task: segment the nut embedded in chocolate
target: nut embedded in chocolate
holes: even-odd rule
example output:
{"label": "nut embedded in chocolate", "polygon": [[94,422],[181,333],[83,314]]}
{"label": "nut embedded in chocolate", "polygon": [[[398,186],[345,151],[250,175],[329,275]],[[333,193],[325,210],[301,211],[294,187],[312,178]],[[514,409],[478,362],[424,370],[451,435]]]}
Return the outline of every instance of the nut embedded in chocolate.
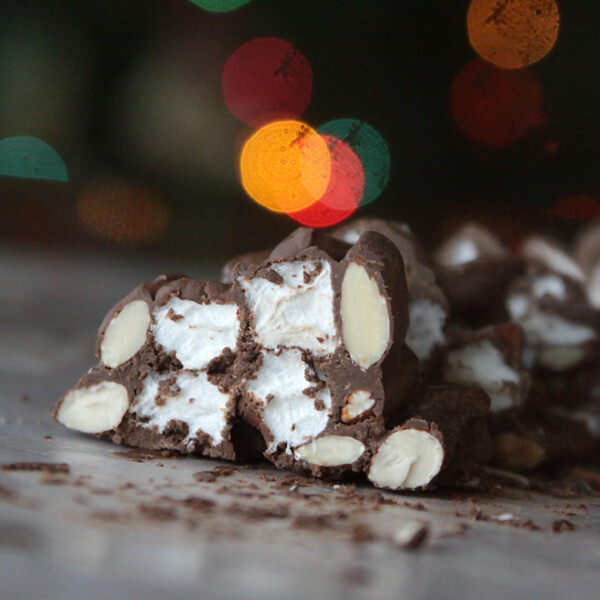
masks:
{"label": "nut embedded in chocolate", "polygon": [[419,403],[413,407],[414,416],[382,438],[371,451],[373,455],[367,476],[374,485],[391,489],[427,489],[444,482],[458,483],[476,476],[489,459],[491,451],[491,441],[487,423],[489,411],[489,397],[478,387],[453,384],[427,387]]}

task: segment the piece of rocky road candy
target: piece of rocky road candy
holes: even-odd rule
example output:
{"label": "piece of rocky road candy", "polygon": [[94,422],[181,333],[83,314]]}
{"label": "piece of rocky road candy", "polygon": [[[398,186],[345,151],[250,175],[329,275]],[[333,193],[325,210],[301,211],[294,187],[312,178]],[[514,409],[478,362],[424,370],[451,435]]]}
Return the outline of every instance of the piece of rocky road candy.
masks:
{"label": "piece of rocky road candy", "polygon": [[236,416],[236,394],[216,385],[206,371],[183,369],[152,373],[140,380],[137,372],[96,368],[85,375],[58,403],[54,412],[55,419],[69,428],[122,444],[144,449],[171,450],[186,454],[192,453],[233,460],[240,455],[256,457],[265,447]]}
{"label": "piece of rocky road candy", "polygon": [[488,427],[489,397],[479,387],[454,384],[444,384],[427,388],[421,400],[420,406],[414,408],[414,416],[379,439],[372,442],[372,459],[367,471],[367,477],[375,486],[395,490],[409,490],[428,489],[441,484],[456,484],[464,482],[477,476],[490,458],[491,452],[491,440]]}
{"label": "piece of rocky road candy", "polygon": [[453,332],[447,351],[443,359],[444,380],[457,383],[478,385],[491,397],[490,411],[495,412],[509,408],[522,407],[527,399],[531,384],[531,379],[522,362],[523,334],[519,326],[510,322],[489,326],[475,331],[460,329]]}
{"label": "piece of rocky road candy", "polygon": [[[55,418],[67,427],[138,447],[176,450],[183,453],[200,453],[232,460],[237,454],[234,442],[234,433],[245,428],[237,426],[237,382],[233,371],[243,332],[242,312],[232,299],[230,286],[184,278],[170,279],[166,278],[138,288],[110,312],[101,330],[99,344],[103,358],[104,343],[116,321],[120,335],[112,337],[126,347],[132,347],[127,334],[140,338],[138,324],[140,319],[134,319],[134,327],[126,328],[127,307],[141,298],[149,315],[142,345],[136,352],[137,360],[123,360],[113,369],[103,361],[59,401],[54,414]],[[114,353],[120,353],[118,345]]]}
{"label": "piece of rocky road candy", "polygon": [[181,275],[162,275],[137,287],[121,300],[108,312],[99,329],[96,348],[96,354],[101,364],[108,368],[117,368],[127,364],[133,359],[149,360],[147,356],[142,357],[138,356],[141,351],[147,351],[151,336],[152,312],[155,296],[162,286],[183,276]]}
{"label": "piece of rocky road candy", "polygon": [[[598,348],[598,331],[600,314],[589,305],[582,284],[577,280],[566,274],[569,257],[565,255],[553,262],[549,260],[529,259],[526,273],[512,282],[507,292],[506,305],[511,320],[522,327],[525,337],[525,366],[530,369],[538,367],[552,371],[561,372],[577,367],[593,357]],[[553,248],[553,257],[557,250]],[[555,269],[552,265],[558,265]]]}
{"label": "piece of rocky road candy", "polygon": [[254,371],[246,381],[242,402],[242,411],[246,419],[263,433],[267,446],[267,457],[281,467],[309,471],[316,475],[337,475],[349,470],[360,471],[368,461],[367,441],[388,423],[400,418],[409,393],[419,380],[419,363],[403,343],[407,325],[406,286],[401,256],[390,240],[376,233],[365,233],[340,262],[320,248],[312,244],[315,236],[302,233],[285,243],[288,249],[279,253],[280,258],[239,273],[235,284],[240,304],[246,307],[258,357]]}
{"label": "piece of rocky road candy", "polygon": [[448,314],[448,303],[444,293],[438,285],[433,270],[429,267],[425,253],[406,224],[397,221],[367,217],[354,220],[335,229],[330,234],[349,243],[355,243],[361,234],[367,231],[375,231],[387,237],[398,249],[402,256],[405,266],[409,300],[408,306],[409,320],[406,343],[428,370],[429,364],[435,357],[436,352],[446,342],[445,331]]}
{"label": "piece of rocky road candy", "polygon": [[568,464],[591,458],[597,447],[597,437],[589,428],[586,422],[565,413],[559,414],[549,410],[538,410],[532,412],[507,411],[491,419],[490,424],[493,440],[493,463],[502,468],[518,471],[529,471]]}
{"label": "piece of rocky road candy", "polygon": [[505,320],[505,311],[503,300],[506,288],[514,277],[522,270],[521,263],[493,233],[479,224],[467,223],[454,232],[438,249],[434,256],[438,283],[445,293],[450,305],[451,312],[462,319],[468,326],[477,327]]}

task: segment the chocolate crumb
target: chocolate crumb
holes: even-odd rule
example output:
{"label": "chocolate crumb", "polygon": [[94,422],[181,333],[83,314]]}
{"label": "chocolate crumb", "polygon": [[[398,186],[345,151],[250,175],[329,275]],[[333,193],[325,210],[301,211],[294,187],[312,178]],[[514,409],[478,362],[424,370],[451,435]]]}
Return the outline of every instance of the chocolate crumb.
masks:
{"label": "chocolate crumb", "polygon": [[201,471],[193,474],[194,480],[198,482],[214,482],[217,480],[217,476],[214,472],[210,471]]}
{"label": "chocolate crumb", "polygon": [[140,504],[138,508],[142,516],[146,518],[154,520],[167,521],[174,520],[176,517],[175,510],[171,507],[161,507],[149,504]]}
{"label": "chocolate crumb", "polygon": [[0,470],[9,471],[32,471],[48,473],[59,473],[68,474],[70,471],[69,466],[65,463],[51,463],[29,462],[18,462],[14,463],[8,463],[0,465]]}
{"label": "chocolate crumb", "polygon": [[167,312],[165,316],[171,320],[175,322],[176,322],[183,319],[185,317],[184,316],[175,312],[173,308],[170,308],[168,312]]}
{"label": "chocolate crumb", "polygon": [[575,525],[571,522],[567,520],[563,519],[559,519],[552,522],[552,532],[559,533],[567,531],[571,531],[575,530]]}

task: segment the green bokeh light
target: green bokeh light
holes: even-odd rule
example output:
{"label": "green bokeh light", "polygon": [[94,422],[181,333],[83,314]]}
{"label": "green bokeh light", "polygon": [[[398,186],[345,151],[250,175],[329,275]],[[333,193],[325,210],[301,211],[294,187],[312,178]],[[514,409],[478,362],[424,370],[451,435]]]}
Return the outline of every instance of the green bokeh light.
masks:
{"label": "green bokeh light", "polygon": [[0,176],[7,176],[31,179],[39,179],[61,181],[67,181],[68,177],[66,168],[61,158],[52,147],[45,142],[34,137],[24,136],[17,136],[0,140]]}
{"label": "green bokeh light", "polygon": [[342,141],[350,147],[361,161],[364,173],[364,183],[363,198],[358,206],[364,206],[377,198],[388,183],[390,172],[390,153],[386,141],[373,127],[362,121],[355,119],[336,119],[328,122],[318,128],[317,133],[332,136]]}
{"label": "green bokeh light", "polygon": [[212,12],[221,13],[233,11],[250,2],[252,0],[189,0],[194,4],[207,11]]}

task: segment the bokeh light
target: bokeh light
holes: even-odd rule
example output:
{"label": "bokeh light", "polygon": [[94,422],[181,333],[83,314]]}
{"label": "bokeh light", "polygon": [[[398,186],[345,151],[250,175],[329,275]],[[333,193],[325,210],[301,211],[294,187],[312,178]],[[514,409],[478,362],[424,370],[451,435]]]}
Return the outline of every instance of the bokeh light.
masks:
{"label": "bokeh light", "polygon": [[243,146],[240,162],[242,184],[249,195],[258,203],[275,212],[288,212],[300,210],[312,204],[322,197],[328,186],[331,172],[331,159],[329,150],[325,140],[308,125],[299,121],[287,120],[269,123],[253,134]]}
{"label": "bokeh light", "polygon": [[80,220],[87,229],[98,237],[110,242],[135,246],[146,245],[155,241],[166,231],[169,219],[168,209],[157,193],[140,184],[121,180],[92,183],[83,188],[77,202],[77,213]]}
{"label": "bokeh light", "polygon": [[250,2],[252,0],[189,0],[194,4],[207,11],[220,13],[233,11]]}
{"label": "bokeh light", "polygon": [[581,221],[596,220],[600,220],[600,198],[587,194],[571,194],[559,199],[554,206],[547,210],[546,214],[550,217],[567,220]]}
{"label": "bokeh light", "polygon": [[467,28],[470,42],[476,52],[483,58],[502,68],[515,69],[533,64],[547,55],[556,43],[560,19],[558,7],[554,0],[472,0],[467,15]]}
{"label": "bokeh light", "polygon": [[338,139],[350,147],[358,157],[362,165],[364,176],[364,184],[363,197],[359,206],[364,206],[377,198],[388,183],[390,172],[390,153],[385,139],[371,125],[356,119],[336,119],[328,122],[318,128],[318,133],[324,136],[328,135]]}
{"label": "bokeh light", "polygon": [[329,226],[339,223],[354,213],[361,201],[364,187],[364,174],[360,160],[348,145],[330,136],[322,136],[327,144],[330,152],[331,160],[331,174],[328,187],[321,198],[308,207],[299,211],[287,213],[290,217],[303,225],[316,228]]}
{"label": "bokeh light", "polygon": [[452,116],[459,129],[471,140],[490,148],[500,148],[508,145],[545,124],[547,119],[543,109],[543,96],[538,80],[532,72],[527,70],[515,71],[500,69],[477,57],[467,63],[455,77],[451,85],[450,96],[450,107]]}
{"label": "bokeh light", "polygon": [[34,137],[26,136],[16,136],[0,140],[0,176],[7,176],[31,179],[38,179],[62,181],[68,181],[67,170],[61,158],[55,150],[45,142]]}
{"label": "bokeh light", "polygon": [[236,50],[226,61],[222,75],[222,86],[225,103],[232,114],[244,123],[257,127],[273,120],[296,119],[302,115],[310,102],[313,83],[312,70],[307,58],[287,41],[272,37],[251,40]]}

